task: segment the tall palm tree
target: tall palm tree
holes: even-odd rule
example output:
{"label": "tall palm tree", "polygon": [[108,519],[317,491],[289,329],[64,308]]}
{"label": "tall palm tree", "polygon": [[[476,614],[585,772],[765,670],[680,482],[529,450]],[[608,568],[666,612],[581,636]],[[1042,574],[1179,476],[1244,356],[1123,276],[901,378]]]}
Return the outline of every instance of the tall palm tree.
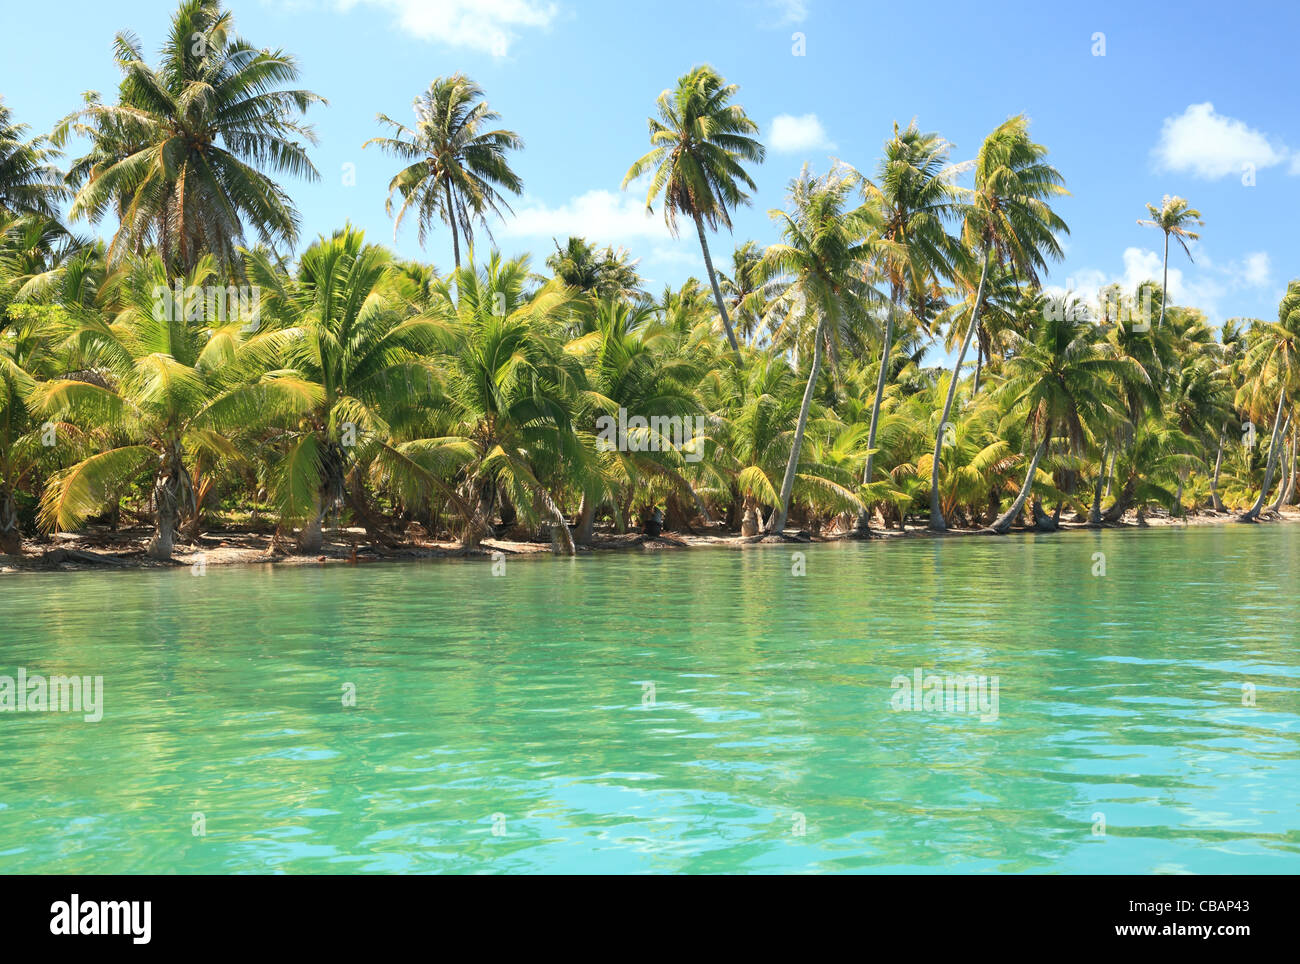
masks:
{"label": "tall palm tree", "polygon": [[69,216],[97,221],[111,211],[121,222],[108,252],[111,260],[155,245],[168,267],[189,274],[206,253],[215,256],[219,268],[229,267],[249,225],[264,245],[294,244],[301,219],[285,191],[266,173],[282,173],[313,180],[320,178],[302,142],[316,143],[313,131],[299,116],[322,98],[309,91],[279,87],[298,78],[297,61],[288,53],[259,48],[233,35],[232,14],[220,9],[217,0],[184,0],[174,15],[158,68],[148,67],[136,36],[124,31],[115,38],[116,61],[123,74],[117,104],[107,105],[91,94],[85,107],[62,121],[54,136],[60,142],[74,130],[91,138],[92,151],[73,166],[72,179],[78,187]]}
{"label": "tall palm tree", "polygon": [[790,306],[786,320],[801,328],[812,322],[812,360],[777,505],[769,520],[767,532],[780,535],[784,530],[811,404],[821,368],[824,345],[833,345],[841,331],[863,321],[880,300],[870,283],[868,237],[872,231],[872,211],[867,205],[846,211],[851,195],[860,187],[861,177],[843,164],[821,177],[811,175],[806,166],[789,187],[790,211],[772,211],[771,216],[781,224],[783,241],[769,247],[764,257],[769,272],[785,277],[785,289],[779,297]]}
{"label": "tall palm tree", "polygon": [[52,162],[59,154],[44,137],[28,138],[28,125],[14,123],[12,113],[0,95],[0,214],[16,215],[21,214],[39,215],[51,219],[58,216],[58,201],[66,194],[61,173]]}
{"label": "tall palm tree", "polygon": [[1161,307],[1157,328],[1163,325],[1168,297],[1167,279],[1168,275],[1169,240],[1173,236],[1191,261],[1192,257],[1186,241],[1199,239],[1199,234],[1188,229],[1190,225],[1203,226],[1199,210],[1189,208],[1187,201],[1181,197],[1164,195],[1160,207],[1147,203],[1151,219],[1138,219],[1138,225],[1158,227],[1164,235],[1163,268],[1161,295]]}
{"label": "tall palm tree", "polygon": [[[947,163],[952,146],[937,134],[920,132],[914,120],[902,133],[895,122],[893,138],[887,141],[875,180],[866,182],[867,201],[877,208],[881,223],[877,253],[881,272],[889,286],[890,306],[886,314],[880,364],[870,418],[863,483],[869,486],[873,480],[874,453],[881,407],[890,366],[896,320],[908,303],[925,303],[930,296],[938,294],[938,281],[950,272],[957,257],[956,243],[947,232],[946,221],[953,212],[957,195],[953,181],[961,166]],[[858,521],[859,531],[866,531],[868,519],[865,511]]]}
{"label": "tall palm tree", "polygon": [[1044,161],[1048,150],[1028,137],[1028,119],[1020,114],[1005,121],[984,140],[975,161],[975,182],[962,207],[964,218],[964,240],[969,253],[980,262],[979,282],[973,297],[970,322],[955,361],[934,444],[931,483],[931,507],[930,528],[941,531],[946,529],[939,498],[938,474],[944,427],[949,417],[966,351],[979,323],[990,266],[996,261],[1035,284],[1048,257],[1060,258],[1062,252],[1055,234],[1069,231],[1062,219],[1049,207],[1048,199],[1068,193],[1058,170]]}
{"label": "tall palm tree", "polygon": [[652,149],[631,165],[623,180],[623,188],[645,173],[653,172],[646,198],[648,212],[657,198],[662,195],[665,220],[671,232],[676,236],[678,215],[689,217],[695,224],[715,301],[729,344],[734,351],[740,350],[711,258],[704,227],[715,230],[721,225],[731,229],[730,210],[750,200],[744,189],[755,190],[755,184],[741,162],[762,163],[766,150],[756,138],[758,127],[737,104],[731,103],[739,87],[727,83],[711,66],[701,64],[680,78],[675,89],[662,92],[657,101],[658,116],[648,120]]}
{"label": "tall palm tree", "polygon": [[510,166],[506,151],[522,149],[524,141],[513,131],[490,126],[501,118],[484,100],[484,89],[462,73],[437,78],[414,102],[415,125],[412,129],[381,112],[376,119],[392,128],[395,136],[368,139],[363,148],[376,143],[385,153],[411,163],[390,180],[387,211],[392,214],[395,195],[401,199],[395,222],[395,235],[406,213],[413,205],[417,213],[419,243],[423,246],[428,228],[437,218],[451,226],[455,269],[461,269],[460,234],[472,245],[475,220],[487,227],[486,217],[489,212],[501,217],[501,210],[512,211],[502,192],[520,195],[524,186]]}

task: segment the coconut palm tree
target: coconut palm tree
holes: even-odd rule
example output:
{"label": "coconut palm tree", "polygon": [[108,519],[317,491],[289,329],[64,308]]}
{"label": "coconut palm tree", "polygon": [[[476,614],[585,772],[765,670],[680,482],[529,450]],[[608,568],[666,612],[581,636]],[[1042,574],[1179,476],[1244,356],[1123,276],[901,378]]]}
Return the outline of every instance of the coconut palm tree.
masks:
{"label": "coconut palm tree", "polygon": [[[873,482],[874,453],[881,407],[890,366],[896,320],[905,310],[906,303],[925,303],[931,295],[937,295],[939,280],[949,273],[958,255],[955,241],[947,233],[946,222],[953,212],[957,195],[953,181],[961,166],[948,164],[951,146],[937,134],[921,132],[914,121],[901,133],[896,122],[893,137],[887,141],[875,180],[866,182],[867,201],[877,207],[881,225],[876,249],[880,269],[890,289],[890,308],[886,313],[880,363],[870,417],[863,485]],[[867,530],[868,518],[865,511],[858,521],[859,531]]]}
{"label": "coconut palm tree", "polygon": [[62,174],[52,162],[59,154],[45,137],[28,138],[28,125],[15,123],[10,109],[0,95],[0,214],[17,215],[37,215],[50,219],[58,217],[58,203],[66,194]]}
{"label": "coconut palm tree", "polygon": [[1269,401],[1275,394],[1277,401],[1272,420],[1272,432],[1261,491],[1252,506],[1239,517],[1244,523],[1257,521],[1271,487],[1275,468],[1279,460],[1281,448],[1279,439],[1284,430],[1284,411],[1300,384],[1300,280],[1292,280],[1280,304],[1278,323],[1259,323],[1252,332],[1254,342],[1247,350],[1243,365],[1246,382],[1238,393],[1238,405],[1250,413],[1253,418],[1265,419]]}
{"label": "coconut palm tree", "polygon": [[637,270],[637,261],[632,258],[626,249],[609,246],[601,250],[582,237],[570,236],[562,248],[556,243],[556,251],[546,259],[546,264],[556,277],[579,292],[600,299],[639,301],[646,299]]}
{"label": "coconut palm tree", "polygon": [[400,198],[394,229],[394,236],[409,208],[415,207],[419,241],[422,247],[429,227],[437,218],[451,227],[455,269],[461,268],[460,235],[472,246],[474,222],[487,226],[486,215],[512,211],[502,192],[519,195],[524,185],[510,166],[506,152],[523,148],[523,141],[515,131],[490,126],[501,118],[485,101],[483,88],[462,73],[437,78],[414,102],[415,125],[412,129],[381,112],[376,119],[392,128],[395,136],[371,138],[363,146],[378,145],[385,153],[410,163],[391,178],[387,210],[392,215],[395,197]]}
{"label": "coconut palm tree", "polygon": [[1190,225],[1203,226],[1200,212],[1189,207],[1187,201],[1181,197],[1165,195],[1159,208],[1147,203],[1151,219],[1138,219],[1138,225],[1158,227],[1164,235],[1163,270],[1161,292],[1161,307],[1157,328],[1163,325],[1168,297],[1168,274],[1169,241],[1172,236],[1177,241],[1189,258],[1193,261],[1187,241],[1199,240],[1199,234],[1188,229]]}
{"label": "coconut palm tree", "polygon": [[675,237],[678,215],[690,218],[695,224],[717,308],[731,349],[740,350],[711,258],[704,227],[715,230],[721,225],[731,229],[730,210],[750,200],[744,189],[755,190],[755,184],[741,162],[762,163],[766,150],[755,137],[759,129],[739,105],[730,103],[739,88],[726,82],[712,67],[701,64],[680,78],[675,89],[662,92],[657,101],[658,117],[648,119],[652,149],[631,165],[623,180],[623,188],[643,174],[652,173],[646,199],[648,213],[661,195],[666,223]]}
{"label": "coconut palm tree", "polygon": [[882,301],[870,282],[868,237],[873,231],[873,210],[865,205],[846,211],[852,195],[860,189],[861,175],[842,164],[820,178],[811,175],[806,165],[798,178],[792,181],[789,190],[790,211],[770,211],[771,217],[781,225],[783,241],[769,247],[764,256],[767,271],[784,279],[784,288],[779,297],[788,307],[787,322],[797,329],[811,328],[812,354],[811,364],[777,505],[769,520],[767,531],[778,536],[784,531],[811,403],[821,369],[824,344],[833,347],[841,332],[857,324],[869,323],[869,312]]}
{"label": "coconut palm tree", "polygon": [[277,373],[277,383],[299,385],[298,404],[281,423],[271,487],[283,524],[299,524],[298,549],[309,554],[320,549],[324,514],[347,504],[376,538],[382,538],[367,504],[364,481],[372,466],[395,483],[426,490],[437,482],[401,458],[394,440],[401,422],[440,398],[439,375],[429,355],[439,326],[410,314],[394,290],[391,255],[379,246],[365,243],[364,233],[349,226],[307,248],[291,276],[263,251],[246,252],[247,274],[260,290],[261,330],[250,341],[248,352]]}
{"label": "coconut palm tree", "polygon": [[105,285],[110,314],[84,312],[69,320],[68,340],[90,364],[78,373],[38,383],[30,393],[30,407],[45,416],[61,416],[88,431],[99,432],[106,445],[51,477],[42,498],[40,517],[45,529],[71,529],[104,506],[121,486],[143,474],[150,479],[155,530],[146,554],[162,561],[171,557],[177,525],[196,510],[189,459],[204,451],[223,456],[235,452],[227,432],[276,410],[274,393],[246,394],[250,388],[231,376],[248,318],[214,315],[201,289],[217,276],[216,260],[206,255],[183,281],[180,300],[168,296],[161,305],[156,292],[168,289],[169,270],[158,255],[128,259]]}
{"label": "coconut palm tree", "polygon": [[496,254],[481,269],[469,264],[440,283],[439,303],[430,320],[438,326],[439,359],[444,375],[444,393],[433,414],[442,433],[397,445],[400,455],[433,475],[454,480],[455,489],[449,496],[462,520],[461,542],[465,549],[476,549],[490,531],[497,506],[509,517],[550,524],[555,550],[572,555],[576,547],[556,494],[566,479],[566,464],[587,459],[572,419],[586,379],[576,354],[566,352],[564,336],[573,292],[555,279],[532,292],[527,258],[505,259]]}
{"label": "coconut palm tree", "polygon": [[1009,333],[1014,352],[1004,365],[1005,379],[996,391],[1009,407],[1013,418],[1023,419],[1033,451],[1022,486],[1009,509],[997,518],[990,527],[994,533],[1006,533],[1022,511],[1031,492],[1041,460],[1056,436],[1064,439],[1071,454],[1083,454],[1089,438],[1104,433],[1111,425],[1124,419],[1123,400],[1117,388],[1123,378],[1131,377],[1129,361],[1119,358],[1091,321],[1065,313],[1040,311],[1037,324],[1028,337]]}
{"label": "coconut palm tree", "polygon": [[1066,193],[1061,174],[1044,160],[1048,150],[1028,137],[1028,119],[1020,114],[1005,121],[984,140],[975,161],[975,184],[962,204],[964,240],[968,254],[980,263],[979,281],[972,300],[971,319],[955,361],[934,445],[931,484],[931,509],[930,528],[941,531],[947,528],[941,509],[938,488],[938,468],[944,427],[949,417],[966,351],[978,326],[990,267],[996,261],[1031,283],[1037,283],[1039,271],[1045,267],[1047,258],[1060,258],[1062,254],[1056,235],[1069,230],[1047,201]]}
{"label": "coconut palm tree", "polygon": [[64,120],[54,134],[59,142],[75,131],[91,139],[91,152],[72,166],[71,178],[78,187],[69,216],[98,222],[107,212],[119,217],[119,226],[109,250],[110,261],[154,245],[169,267],[189,274],[206,253],[215,257],[219,269],[229,269],[249,227],[265,245],[292,245],[297,239],[299,216],[288,196],[267,172],[318,180],[319,175],[309,159],[303,142],[315,143],[314,133],[299,117],[321,98],[307,90],[280,88],[298,78],[298,66],[291,54],[259,48],[233,35],[233,17],[214,0],[184,0],[174,15],[158,68],[148,67],[136,36],[126,31],[115,39],[116,60],[123,75],[117,104],[107,105],[91,94],[85,107]]}

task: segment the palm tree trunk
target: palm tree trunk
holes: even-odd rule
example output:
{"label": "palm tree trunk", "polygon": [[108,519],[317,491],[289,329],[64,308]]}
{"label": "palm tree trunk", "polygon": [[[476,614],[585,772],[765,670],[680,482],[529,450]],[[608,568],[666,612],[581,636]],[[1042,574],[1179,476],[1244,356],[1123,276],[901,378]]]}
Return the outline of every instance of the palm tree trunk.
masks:
{"label": "palm tree trunk", "polygon": [[458,233],[453,195],[450,181],[445,181],[444,186],[447,197],[447,207],[448,219],[453,237],[454,263],[455,269],[459,270],[461,266]]}
{"label": "palm tree trunk", "polygon": [[1291,462],[1291,471],[1285,494],[1282,500],[1282,505],[1290,504],[1294,493],[1297,471],[1297,457],[1300,453],[1300,425],[1293,424],[1292,433]]}
{"label": "palm tree trunk", "polygon": [[804,435],[821,363],[823,330],[823,324],[819,321],[814,337],[814,348],[811,368],[802,401],[791,451],[783,479],[779,505],[774,510],[768,521],[767,532],[778,535],[783,532],[788,515],[793,485]]}
{"label": "palm tree trunk", "polygon": [[595,501],[584,493],[580,504],[574,540],[577,545],[590,545],[594,537],[594,521],[598,507]]}
{"label": "palm tree trunk", "polygon": [[1227,426],[1225,422],[1219,435],[1216,459],[1211,481],[1211,500],[1213,509],[1218,512],[1225,512],[1226,509],[1218,493],[1218,486],[1221,470],[1223,455],[1223,445]]}
{"label": "palm tree trunk", "polygon": [[937,432],[933,456],[930,493],[931,509],[929,528],[944,532],[947,528],[941,509],[939,493],[939,470],[944,426],[947,422],[954,400],[961,367],[972,337],[977,328],[982,302],[991,260],[991,249],[985,249],[982,270],[969,325],[956,360]]}
{"label": "palm tree trunk", "polygon": [[1039,462],[1047,446],[1046,436],[1039,444],[1032,458],[1021,489],[1011,507],[996,520],[990,528],[994,533],[1003,534],[1009,532],[1012,525],[1022,512],[1026,501],[1031,492],[1034,478]]}
{"label": "palm tree trunk", "polygon": [[[898,297],[896,292],[888,315],[882,348],[881,360],[873,403],[867,444],[868,452],[863,477],[863,484],[868,486],[872,482],[874,458],[874,449],[877,435],[879,416],[886,382],[891,351],[894,325],[894,312],[898,306]],[[869,531],[869,508],[864,506],[857,517],[857,529],[861,534]]]}
{"label": "palm tree trunk", "polygon": [[1239,521],[1246,522],[1256,522],[1261,511],[1268,493],[1271,487],[1272,477],[1277,457],[1277,446],[1278,436],[1282,423],[1282,411],[1286,396],[1285,385],[1279,385],[1279,399],[1274,421],[1269,454],[1266,464],[1265,475],[1261,491],[1253,506],[1239,517]]}
{"label": "palm tree trunk", "polygon": [[977,338],[977,358],[973,381],[972,396],[977,395],[979,391],[983,359],[983,346]]}
{"label": "palm tree trunk", "polygon": [[1281,462],[1279,466],[1279,489],[1277,499],[1271,508],[1274,513],[1279,512],[1285,499],[1289,482],[1290,471],[1289,467],[1294,461],[1293,453],[1289,445],[1289,441],[1286,436],[1292,421],[1292,416],[1288,415],[1287,424],[1283,427],[1282,448],[1282,456],[1285,461]]}
{"label": "palm tree trunk", "polygon": [[1167,286],[1168,268],[1169,234],[1166,230],[1164,241],[1163,273],[1162,280],[1162,295],[1161,308],[1157,328],[1162,327],[1165,314],[1165,310],[1168,299],[1168,290]]}
{"label": "palm tree trunk", "polygon": [[727,338],[733,351],[739,354],[739,345],[733,330],[716,276],[706,238],[702,218],[697,214],[694,218],[708,275]]}
{"label": "palm tree trunk", "polygon": [[1103,451],[1099,467],[1099,474],[1094,487],[1094,496],[1088,520],[1088,525],[1100,525],[1102,521],[1101,510],[1102,493],[1104,481],[1108,482],[1108,474],[1106,469],[1110,454],[1108,445]]}
{"label": "palm tree trunk", "polygon": [[6,485],[0,489],[0,554],[9,555],[22,555],[22,541],[15,498],[12,488]]}

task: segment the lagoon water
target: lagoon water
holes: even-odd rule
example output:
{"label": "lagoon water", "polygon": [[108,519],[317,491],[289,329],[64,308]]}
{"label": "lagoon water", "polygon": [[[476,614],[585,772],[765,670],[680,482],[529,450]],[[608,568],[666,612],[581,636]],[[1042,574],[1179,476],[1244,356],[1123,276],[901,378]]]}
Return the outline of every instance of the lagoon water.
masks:
{"label": "lagoon water", "polygon": [[[619,872],[827,872],[1300,873],[1300,530],[1292,525],[806,546],[801,576],[789,547],[508,561],[501,577],[483,562],[307,567],[0,576],[0,673],[103,675],[103,720],[93,724],[72,713],[0,713],[0,873]],[[891,681],[918,671],[999,678],[997,719],[959,712],[896,712]]]}

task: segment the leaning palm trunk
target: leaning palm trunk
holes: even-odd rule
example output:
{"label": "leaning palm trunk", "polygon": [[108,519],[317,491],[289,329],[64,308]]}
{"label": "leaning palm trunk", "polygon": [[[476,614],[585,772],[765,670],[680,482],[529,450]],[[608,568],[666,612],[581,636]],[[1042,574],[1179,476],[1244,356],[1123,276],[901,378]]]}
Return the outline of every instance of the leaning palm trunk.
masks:
{"label": "leaning palm trunk", "polygon": [[793,486],[801,451],[802,442],[821,365],[823,328],[819,321],[814,336],[814,348],[811,368],[802,401],[790,455],[783,479],[779,502],[769,519],[767,531],[772,534],[781,534],[784,530],[788,515]]}
{"label": "leaning palm trunk", "polygon": [[[863,477],[863,484],[868,485],[872,482],[874,459],[874,451],[877,435],[879,416],[887,377],[890,358],[894,325],[894,312],[897,308],[898,297],[895,297],[888,313],[882,348],[880,366],[873,403],[867,443],[868,452]],[[857,518],[857,530],[861,533],[869,532],[869,508],[864,505]]]}
{"label": "leaning palm trunk", "polygon": [[938,429],[933,453],[930,496],[931,506],[929,528],[942,532],[947,528],[941,508],[939,492],[939,466],[945,426],[950,415],[964,357],[977,327],[991,259],[991,249],[985,249],[980,279],[972,311],[971,320],[955,362]]}
{"label": "leaning palm trunk", "polygon": [[1300,425],[1293,425],[1292,434],[1291,463],[1290,477],[1281,504],[1285,505],[1291,502],[1294,494],[1297,471],[1297,456],[1300,456]]}
{"label": "leaning palm trunk", "polygon": [[1218,487],[1223,457],[1223,445],[1227,426],[1226,422],[1219,435],[1216,459],[1210,485],[1211,491],[1211,503],[1214,510],[1218,512],[1225,512],[1226,508],[1218,493]]}
{"label": "leaning palm trunk", "polygon": [[694,219],[702,249],[703,256],[717,306],[729,344],[734,352],[739,353],[739,345],[733,330],[712,262],[710,253],[705,234],[702,218],[697,214]]}
{"label": "leaning palm trunk", "polygon": [[1039,444],[1032,458],[1024,481],[1018,494],[1011,507],[996,520],[989,529],[995,533],[1004,534],[1010,531],[1012,525],[1022,512],[1026,501],[1031,492],[1036,471],[1040,460],[1045,451],[1047,444],[1046,436]]}
{"label": "leaning palm trunk", "polygon": [[1275,416],[1269,451],[1262,488],[1260,493],[1253,505],[1239,517],[1239,521],[1246,522],[1253,522],[1257,521],[1271,487],[1272,479],[1277,457],[1279,431],[1282,426],[1282,412],[1286,395],[1285,386],[1280,386],[1279,391],[1279,399]]}
{"label": "leaning palm trunk", "polygon": [[1291,425],[1292,417],[1288,416],[1287,425],[1283,428],[1282,449],[1282,456],[1284,460],[1279,467],[1279,488],[1277,498],[1271,508],[1274,513],[1279,513],[1286,498],[1291,476],[1290,466],[1294,464],[1294,455],[1293,446],[1289,445],[1286,436],[1287,432]]}

